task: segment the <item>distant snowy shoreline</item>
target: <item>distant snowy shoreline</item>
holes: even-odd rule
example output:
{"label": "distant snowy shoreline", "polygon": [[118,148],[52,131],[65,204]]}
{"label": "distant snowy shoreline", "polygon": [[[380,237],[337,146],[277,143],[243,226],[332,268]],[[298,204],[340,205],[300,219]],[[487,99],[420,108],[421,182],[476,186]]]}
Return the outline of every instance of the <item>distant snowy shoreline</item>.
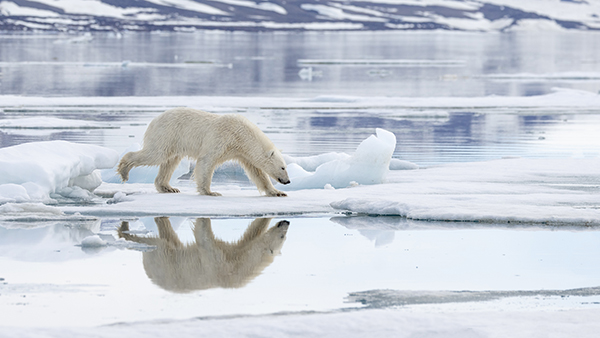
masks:
{"label": "distant snowy shoreline", "polygon": [[495,31],[576,30],[600,30],[600,5],[594,1],[533,0],[529,1],[505,0],[487,0],[478,2],[458,0],[424,0],[420,1],[372,0],[360,2],[350,2],[335,0],[324,2],[313,0],[299,2],[276,0],[259,2],[230,0],[194,1],[185,0],[159,1],[148,0],[122,3],[104,0],[60,0],[36,0],[32,1],[0,1],[0,31],[47,31],[70,32],[93,31],[171,31],[188,32],[207,29],[218,30],[272,31],[277,30],[311,31],[342,30],[428,30]]}

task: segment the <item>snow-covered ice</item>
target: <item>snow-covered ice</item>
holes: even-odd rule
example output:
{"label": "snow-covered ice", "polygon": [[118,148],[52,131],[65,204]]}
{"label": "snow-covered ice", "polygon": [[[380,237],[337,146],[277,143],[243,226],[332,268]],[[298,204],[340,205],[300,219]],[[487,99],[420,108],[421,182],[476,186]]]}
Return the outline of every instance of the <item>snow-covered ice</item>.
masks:
{"label": "snow-covered ice", "polygon": [[[575,223],[595,225],[599,223],[598,182],[599,153],[556,159],[507,158],[475,163],[459,163],[423,169],[409,162],[389,157],[396,142],[394,135],[381,130],[360,145],[355,153],[319,153],[303,157],[284,156],[290,167],[293,189],[288,198],[264,200],[252,185],[241,185],[224,180],[213,183],[213,187],[225,196],[216,198],[197,195],[192,181],[175,179],[189,171],[189,163],[183,162],[172,180],[183,193],[171,195],[157,194],[152,184],[157,168],[138,168],[143,172],[131,174],[130,183],[122,184],[113,170],[119,156],[112,150],[84,145],[68,144],[79,150],[70,152],[67,159],[62,158],[67,143],[45,142],[2,149],[0,154],[11,154],[25,169],[12,166],[2,168],[17,176],[11,179],[4,175],[0,192],[4,202],[35,201],[44,202],[52,194],[84,198],[88,190],[95,188],[99,181],[77,182],[76,177],[93,178],[100,167],[105,181],[93,191],[98,195],[106,198],[108,202],[94,205],[56,205],[58,209],[68,214],[80,213],[87,216],[128,215],[199,215],[218,216],[343,213],[349,212],[378,215],[397,215],[413,219],[454,221]],[[594,93],[574,90],[555,89],[554,93],[530,97],[406,98],[393,97],[379,98],[344,96],[324,96],[308,99],[240,97],[227,98],[209,97],[128,98],[112,97],[110,103],[141,107],[145,105],[165,107],[172,105],[205,106],[214,111],[231,110],[237,107],[277,107],[316,108],[325,106],[343,109],[393,109],[401,112],[402,107],[412,107],[411,114],[422,112],[427,115],[431,109],[464,108],[475,107],[484,114],[506,113],[511,108],[528,109],[527,114],[563,114],[564,110],[575,111],[579,114],[593,114],[600,105],[600,96]],[[109,99],[99,97],[83,98],[33,97],[3,96],[2,102],[7,105],[24,105],[49,106],[71,104],[106,105]],[[24,165],[25,161],[34,161],[11,149],[28,150],[42,148],[35,167]],[[238,165],[227,164],[219,170],[228,174],[243,175]],[[47,162],[43,169],[49,173],[42,175],[31,171],[36,167],[42,170],[39,160]],[[34,178],[43,182],[27,183]],[[374,157],[363,159],[361,153]],[[345,178],[342,183],[333,179]],[[53,183],[61,176],[61,183]]]}
{"label": "snow-covered ice", "polygon": [[77,144],[64,141],[49,141],[29,143],[0,149],[0,203],[34,201],[50,202],[53,194],[74,198],[87,198],[91,196],[86,192],[91,192],[102,183],[100,176],[96,169],[111,168],[116,162],[119,156],[114,150],[94,145]]}
{"label": "snow-covered ice", "polygon": [[417,170],[389,171],[385,183],[372,185],[359,185],[342,189],[325,189],[325,183],[317,189],[303,189],[289,192],[288,197],[275,199],[261,196],[255,189],[235,188],[217,185],[214,189],[223,192],[223,197],[198,196],[193,185],[180,185],[182,193],[170,195],[157,194],[152,184],[103,184],[95,190],[102,196],[111,196],[118,192],[125,192],[130,200],[115,204],[95,206],[57,206],[65,212],[99,216],[116,215],[195,215],[220,216],[341,213],[346,212],[374,215],[393,215],[422,220],[530,223],[600,225],[600,219],[600,180],[598,176],[599,158],[565,159],[501,159],[493,161],[456,164]]}

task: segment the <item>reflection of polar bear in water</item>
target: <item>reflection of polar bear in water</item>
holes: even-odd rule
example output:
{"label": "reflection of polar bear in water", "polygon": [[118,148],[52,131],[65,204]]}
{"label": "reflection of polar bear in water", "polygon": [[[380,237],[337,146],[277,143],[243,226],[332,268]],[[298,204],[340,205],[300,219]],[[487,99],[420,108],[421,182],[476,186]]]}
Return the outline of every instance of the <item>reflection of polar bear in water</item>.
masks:
{"label": "reflection of polar bear in water", "polygon": [[186,245],[181,242],[167,217],[156,217],[155,221],[158,227],[159,237],[142,237],[127,233],[129,226],[128,222],[122,222],[119,232],[119,236],[131,241],[157,246],[155,250],[143,253],[143,264],[148,277],[157,285],[167,290],[177,292],[187,292],[218,287],[229,288],[235,288],[242,287],[257,276],[269,265],[273,262],[274,256],[279,254],[289,225],[289,221],[279,221],[276,226],[268,229],[271,218],[257,218],[249,226],[240,240],[234,243],[229,243],[215,238],[211,226],[211,221],[207,218],[198,218],[195,222],[194,233],[195,243]]}

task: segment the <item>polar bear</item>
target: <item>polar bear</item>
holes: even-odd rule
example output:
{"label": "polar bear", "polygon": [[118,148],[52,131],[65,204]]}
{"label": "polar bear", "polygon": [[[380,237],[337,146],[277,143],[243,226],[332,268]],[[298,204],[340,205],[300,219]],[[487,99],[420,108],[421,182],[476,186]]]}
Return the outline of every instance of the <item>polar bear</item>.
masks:
{"label": "polar bear", "polygon": [[155,217],[160,237],[144,237],[129,233],[129,222],[122,222],[118,231],[119,237],[132,241],[157,246],[154,250],[143,253],[143,264],[147,275],[155,284],[164,289],[175,292],[188,292],[219,287],[224,288],[237,288],[242,287],[259,275],[268,266],[273,262],[275,256],[279,255],[284,242],[289,225],[289,221],[281,221],[269,229],[271,218],[258,218],[251,222],[241,239],[233,244],[217,239],[212,231],[210,218],[199,218],[195,220],[194,233],[195,243],[189,244],[182,244],[167,217]]}
{"label": "polar bear", "polygon": [[140,151],[126,153],[121,160],[117,169],[123,181],[128,181],[130,169],[139,166],[150,166],[159,165],[159,171],[155,181],[155,186],[158,191],[164,193],[176,193],[180,191],[169,185],[170,178],[183,157],[188,157],[197,160],[194,172],[198,192],[202,195],[220,196],[221,194],[209,190],[215,168],[227,160],[236,160],[242,165],[250,179],[254,182],[259,190],[269,196],[288,196],[275,188],[268,176],[283,184],[290,183],[285,162],[280,152],[263,132],[246,118],[240,115],[219,115],[188,108],[175,108],[165,112],[151,121],[144,135],[143,147]]}

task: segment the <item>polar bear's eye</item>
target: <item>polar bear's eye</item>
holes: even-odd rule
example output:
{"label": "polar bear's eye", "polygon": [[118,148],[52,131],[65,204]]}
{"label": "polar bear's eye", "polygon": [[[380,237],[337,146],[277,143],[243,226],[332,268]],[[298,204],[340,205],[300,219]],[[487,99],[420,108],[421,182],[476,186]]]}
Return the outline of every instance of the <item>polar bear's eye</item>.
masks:
{"label": "polar bear's eye", "polygon": [[285,170],[285,167],[283,167],[280,169]]}

